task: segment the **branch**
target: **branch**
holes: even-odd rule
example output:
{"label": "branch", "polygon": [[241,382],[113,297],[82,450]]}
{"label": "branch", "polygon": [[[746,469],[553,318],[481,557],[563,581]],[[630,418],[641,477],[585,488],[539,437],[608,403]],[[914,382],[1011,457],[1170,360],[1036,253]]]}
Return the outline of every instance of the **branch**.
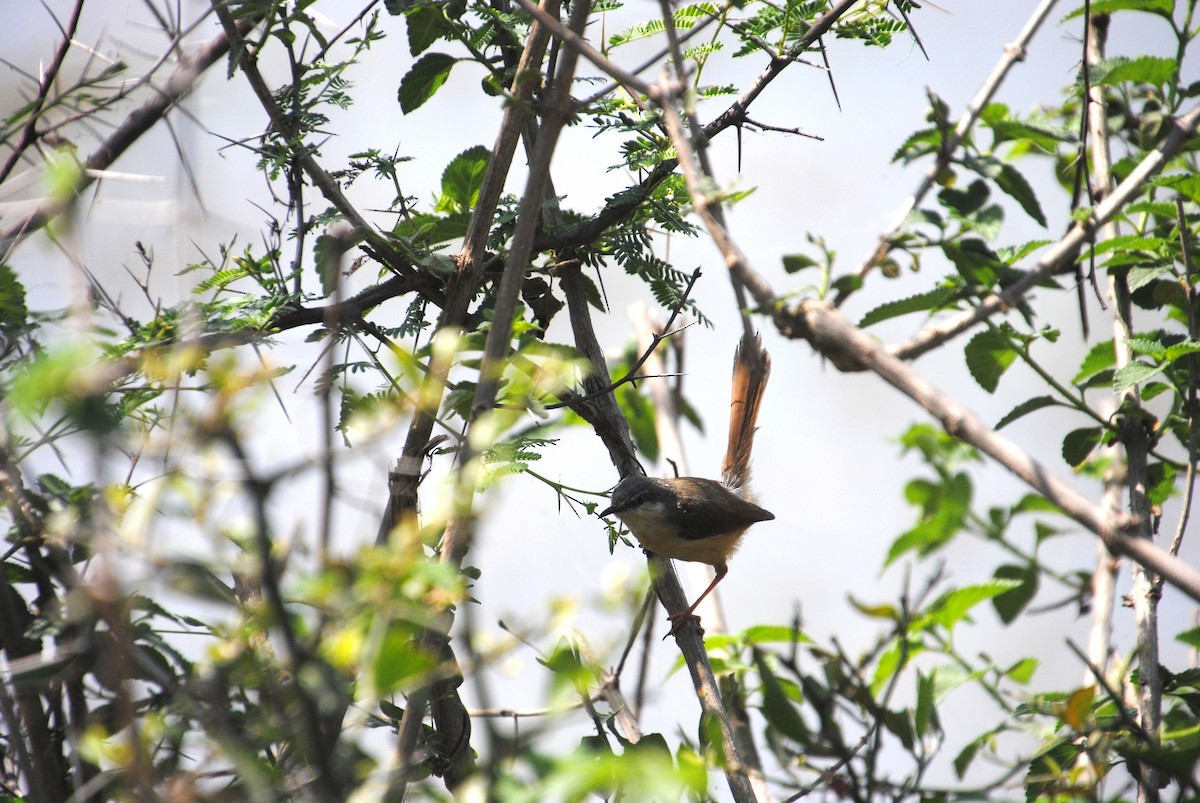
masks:
{"label": "branch", "polygon": [[824,303],[807,300],[800,303],[800,314],[805,319],[806,336],[819,351],[840,367],[845,362],[868,368],[916,402],[937,419],[948,433],[974,446],[994,459],[1035,490],[1062,509],[1065,514],[1101,538],[1113,554],[1126,555],[1141,565],[1161,575],[1194,600],[1200,601],[1200,572],[1151,542],[1132,535],[1139,522],[1130,517],[1114,521],[1102,509],[1062,482],[1013,442],[995,432],[971,412],[932,385],[914,369],[884,348],[862,330],[849,324],[842,315]]}
{"label": "branch", "polygon": [[366,240],[367,244],[381,257],[385,266],[402,276],[420,272],[346,199],[339,183],[317,162],[312,150],[301,142],[301,129],[276,103],[272,92],[258,68],[255,49],[242,38],[246,35],[225,4],[219,0],[211,0],[213,7],[229,39],[244,44],[238,64],[271,122],[272,128],[285,140],[304,173],[330,204],[354,227],[356,235]]}
{"label": "branch", "polygon": [[975,307],[937,324],[932,325],[910,340],[888,348],[889,353],[902,359],[913,359],[943,344],[969,328],[998,312],[1015,307],[1029,290],[1069,264],[1100,227],[1114,218],[1152,176],[1158,173],[1170,159],[1177,155],[1194,135],[1200,122],[1200,104],[1173,121],[1169,135],[1136,166],[1123,182],[1095,208],[1089,218],[1078,222],[1038,261],[1037,265],[998,294],[988,296]]}
{"label": "branch", "polygon": [[19,139],[13,146],[10,154],[0,170],[0,184],[7,180],[12,170],[23,154],[38,138],[37,126],[51,89],[54,85],[64,60],[73,43],[84,0],[76,0],[69,20],[62,32],[62,38],[56,51],[49,64],[44,67],[34,100],[28,106],[29,120],[23,128]]}
{"label": "branch", "polygon": [[[614,195],[608,206],[589,219],[566,230],[540,236],[536,242],[538,249],[562,249],[590,242],[639,207],[653,189],[675,171],[678,164],[676,159],[668,159],[658,165],[637,185]],[[814,22],[784,57],[773,57],[769,65],[729,107],[703,128],[703,136],[710,140],[721,131],[744,122],[750,105],[783,70],[833,26],[858,0],[843,0]],[[525,8],[528,0],[519,0]]]}
{"label": "branch", "polygon": [[[670,328],[682,310],[696,283],[702,274],[701,269],[696,268],[675,305],[667,322],[663,328],[650,333],[649,342],[639,357],[630,367],[624,376],[601,387],[582,394],[561,393],[562,401],[544,405],[545,409],[555,409],[573,406],[581,402],[588,401],[598,396],[611,393],[622,385],[642,379],[638,372],[652,356],[661,342],[676,332]],[[656,376],[662,373],[658,370],[652,370],[652,375]]]}
{"label": "branch", "polygon": [[[493,407],[503,362],[507,359],[517,298],[531,258],[534,235],[538,226],[551,162],[559,133],[569,119],[569,94],[577,56],[570,50],[561,61],[550,92],[547,120],[539,135],[504,272],[497,295],[492,328],[488,334],[471,413],[471,424]],[[471,466],[477,456],[466,438],[460,454],[454,493],[456,511],[445,530],[440,547],[440,562],[458,567],[467,554],[473,534],[473,499],[476,481]],[[396,756],[402,774],[388,791],[389,800],[402,798],[426,705],[430,702],[429,691],[423,688],[411,695],[398,731]],[[485,202],[483,213],[477,211],[470,224],[475,237],[466,243],[472,254],[457,270],[451,293],[456,305],[453,314],[463,314],[475,288],[468,276],[482,267],[478,259],[492,221]],[[520,63],[531,70],[540,65],[547,40],[539,22],[531,33]],[[506,114],[500,136],[509,162],[527,115],[522,109],[520,114]],[[437,624],[426,629],[420,640],[421,649],[447,644],[452,615],[448,610]],[[578,2],[572,12],[572,29],[582,30],[591,4]],[[490,172],[497,199],[504,176]],[[513,82],[533,83],[519,71]],[[416,423],[410,430],[410,440],[418,433]],[[556,0],[546,0],[548,6],[556,7]],[[447,308],[442,326],[452,311]]]}
{"label": "branch", "polygon": [[144,134],[165,117],[170,110],[191,92],[201,74],[230,51],[231,39],[238,39],[251,29],[262,17],[253,13],[237,22],[232,36],[228,30],[205,43],[189,58],[183,58],[169,77],[165,89],[128,115],[125,120],[86,160],[73,188],[47,201],[15,224],[0,232],[0,258],[6,258],[13,248],[30,234],[40,229],[68,207],[73,200],[95,181],[99,172],[108,168]]}

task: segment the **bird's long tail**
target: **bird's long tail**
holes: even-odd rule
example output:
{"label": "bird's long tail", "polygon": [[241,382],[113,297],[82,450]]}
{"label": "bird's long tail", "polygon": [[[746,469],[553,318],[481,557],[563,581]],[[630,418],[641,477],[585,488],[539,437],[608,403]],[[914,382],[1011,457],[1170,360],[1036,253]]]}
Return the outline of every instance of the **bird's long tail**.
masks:
{"label": "bird's long tail", "polygon": [[722,477],[726,486],[741,496],[747,495],[751,474],[751,456],[757,420],[770,371],[770,358],[762,344],[761,336],[746,334],[736,350],[734,360],[728,445],[722,468]]}

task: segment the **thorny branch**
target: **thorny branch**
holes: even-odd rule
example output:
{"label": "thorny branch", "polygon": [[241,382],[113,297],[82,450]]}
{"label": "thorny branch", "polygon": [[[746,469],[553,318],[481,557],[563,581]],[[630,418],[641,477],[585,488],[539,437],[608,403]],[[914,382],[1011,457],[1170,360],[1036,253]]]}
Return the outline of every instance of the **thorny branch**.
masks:
{"label": "thorny branch", "polygon": [[179,64],[168,78],[165,88],[128,115],[123,123],[86,159],[70,192],[48,200],[23,218],[0,232],[0,258],[7,259],[12,250],[25,238],[45,225],[68,208],[71,202],[93,183],[100,172],[108,168],[137,141],[164,118],[194,87],[196,82],[205,71],[229,52],[232,42],[248,33],[261,19],[260,15],[250,14],[237,21],[231,30],[217,36],[198,48],[194,54],[181,58]]}

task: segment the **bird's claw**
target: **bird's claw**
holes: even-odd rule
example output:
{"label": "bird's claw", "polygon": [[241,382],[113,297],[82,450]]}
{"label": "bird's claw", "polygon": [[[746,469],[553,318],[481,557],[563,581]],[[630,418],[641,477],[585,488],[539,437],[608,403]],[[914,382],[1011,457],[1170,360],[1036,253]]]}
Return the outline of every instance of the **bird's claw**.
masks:
{"label": "bird's claw", "polygon": [[671,627],[663,638],[665,640],[670,637],[676,635],[681,627],[688,621],[695,621],[701,637],[705,633],[704,629],[700,624],[701,618],[690,609],[681,613],[669,615],[667,618],[671,623]]}

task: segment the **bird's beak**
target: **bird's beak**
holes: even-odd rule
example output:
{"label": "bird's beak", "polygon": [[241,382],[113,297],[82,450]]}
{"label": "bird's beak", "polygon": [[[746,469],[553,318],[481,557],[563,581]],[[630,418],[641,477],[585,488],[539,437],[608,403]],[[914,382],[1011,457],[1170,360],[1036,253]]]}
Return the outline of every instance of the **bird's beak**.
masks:
{"label": "bird's beak", "polygon": [[601,519],[608,516],[615,512],[615,506],[610,506],[597,514]]}

